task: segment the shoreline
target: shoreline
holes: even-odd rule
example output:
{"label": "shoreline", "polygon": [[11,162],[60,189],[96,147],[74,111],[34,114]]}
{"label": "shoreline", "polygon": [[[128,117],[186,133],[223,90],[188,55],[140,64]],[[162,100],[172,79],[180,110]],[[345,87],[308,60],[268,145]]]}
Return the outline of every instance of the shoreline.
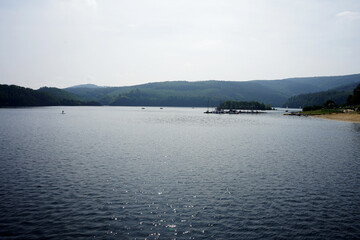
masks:
{"label": "shoreline", "polygon": [[314,115],[307,115],[309,116],[323,119],[341,121],[345,122],[360,123],[360,114],[354,113],[332,113],[332,114]]}

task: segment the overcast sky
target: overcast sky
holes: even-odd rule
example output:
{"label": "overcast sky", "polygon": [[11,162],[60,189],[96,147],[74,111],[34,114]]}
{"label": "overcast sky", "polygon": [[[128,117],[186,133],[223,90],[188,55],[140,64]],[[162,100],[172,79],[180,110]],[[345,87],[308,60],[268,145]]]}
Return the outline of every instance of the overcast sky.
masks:
{"label": "overcast sky", "polygon": [[360,72],[360,0],[354,0],[126,0],[0,0],[0,83],[20,85],[36,89],[43,86],[66,87],[79,84],[90,83],[105,86],[123,86],[151,82],[182,80],[194,81],[212,79],[238,81],[261,79],[278,79],[292,77],[351,74]]}

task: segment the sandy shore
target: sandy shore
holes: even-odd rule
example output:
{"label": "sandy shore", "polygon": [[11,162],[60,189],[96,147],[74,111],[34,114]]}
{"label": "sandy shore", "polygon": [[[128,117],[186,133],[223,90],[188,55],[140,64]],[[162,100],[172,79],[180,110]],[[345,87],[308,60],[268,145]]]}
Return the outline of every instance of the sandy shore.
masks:
{"label": "sandy shore", "polygon": [[350,122],[356,123],[360,123],[360,114],[354,113],[336,113],[332,114],[318,115],[313,115],[313,117],[315,117],[325,119],[334,120]]}

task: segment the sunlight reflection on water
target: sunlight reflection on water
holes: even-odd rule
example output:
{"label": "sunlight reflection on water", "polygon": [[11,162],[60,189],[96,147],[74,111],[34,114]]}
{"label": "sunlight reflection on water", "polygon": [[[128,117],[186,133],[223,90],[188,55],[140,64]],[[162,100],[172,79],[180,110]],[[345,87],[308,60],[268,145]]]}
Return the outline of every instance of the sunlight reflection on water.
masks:
{"label": "sunlight reflection on water", "polygon": [[[48,108],[0,109],[0,237],[6,239],[36,239],[43,238],[62,239],[66,238],[149,239],[189,238],[194,239],[256,239],[260,238],[275,239],[304,238],[308,239],[351,238],[360,238],[360,176],[360,131],[359,124],[346,123],[302,117],[283,116],[281,112],[271,112],[261,115],[203,115],[204,109],[176,108],[148,108],[98,107],[70,107],[64,108],[50,107]],[[64,109],[67,115],[58,114]]]}

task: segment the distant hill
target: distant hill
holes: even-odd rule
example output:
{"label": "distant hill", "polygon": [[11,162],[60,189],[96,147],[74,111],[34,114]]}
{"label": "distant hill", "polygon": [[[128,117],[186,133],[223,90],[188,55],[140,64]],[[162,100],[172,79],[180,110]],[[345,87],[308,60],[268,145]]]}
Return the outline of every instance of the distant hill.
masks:
{"label": "distant hill", "polygon": [[356,83],[353,83],[344,85],[327,91],[315,92],[317,93],[301,94],[290,98],[281,106],[286,107],[298,108],[308,106],[323,106],[326,101],[331,100],[335,102],[336,104],[341,105],[346,103],[347,101],[348,96],[352,94],[353,90],[360,82]]}
{"label": "distant hill", "polygon": [[80,99],[79,97],[74,94],[61,89],[56,88],[52,87],[43,87],[39,89],[36,91],[46,93],[57,99],[64,99],[75,100],[79,101]]}
{"label": "distant hill", "polygon": [[94,84],[80,84],[82,85],[76,85],[68,88],[103,88]]}
{"label": "distant hill", "polygon": [[287,100],[282,106],[284,107],[299,108],[307,106],[320,106],[324,105],[327,100],[331,100],[335,102],[336,104],[341,105],[345,103],[346,103],[347,98],[351,93],[351,91],[325,91],[321,92],[307,94],[303,94],[292,97]]}
{"label": "distant hill", "polygon": [[175,81],[151,83],[125,87],[100,87],[93,84],[87,84],[79,85],[64,89],[52,88],[46,87],[35,90],[12,85],[0,85],[0,106],[44,106],[69,105],[73,106],[92,105],[133,106],[168,106],[191,107],[214,107],[225,101],[253,101],[270,105],[275,107],[285,105],[296,107],[310,105],[322,104],[326,101],[330,99],[340,104],[346,101],[347,96],[351,94],[352,89],[360,82],[360,74],[353,75],[322,77],[298,78],[292,78],[280,80],[261,80],[240,82],[230,81],[218,81],[214,80],[208,81],[189,82],[185,81]]}
{"label": "distant hill", "polygon": [[0,85],[0,107],[9,107],[32,106],[80,106],[87,105],[96,106],[101,105],[96,102],[82,101],[76,96],[70,93],[60,89],[54,88],[49,88],[45,87],[38,90],[35,90],[14,85]]}
{"label": "distant hill", "polygon": [[196,106],[217,106],[219,103],[230,99],[238,101],[253,101],[264,102],[277,105],[283,103],[288,97],[284,94],[268,88],[258,83],[252,82],[209,81],[191,82],[180,81],[152,83],[127,87],[111,87],[99,89],[77,88],[76,89],[70,88],[64,90],[75,94],[82,99],[98,101],[105,105],[132,106]]}
{"label": "distant hill", "polygon": [[178,81],[151,83],[126,87],[110,87],[94,88],[80,87],[63,89],[74,94],[81,99],[89,101],[98,101],[104,105],[127,106],[198,106],[204,107],[208,106],[215,107],[221,102],[228,100],[239,101],[255,101],[276,106],[281,106],[291,97],[296,95],[326,91],[339,87],[349,85],[360,82],[360,74],[355,74],[351,75],[322,77],[296,78],[292,78],[280,80],[261,80],[240,82],[230,81],[200,81],[196,82]]}
{"label": "distant hill", "polygon": [[288,94],[292,96],[301,94],[325,91],[337,88],[343,86],[349,85],[360,82],[360,74],[351,74],[353,75],[335,76],[308,77],[304,78],[290,78],[281,80],[263,81],[254,81],[259,82],[263,85],[281,92]]}

